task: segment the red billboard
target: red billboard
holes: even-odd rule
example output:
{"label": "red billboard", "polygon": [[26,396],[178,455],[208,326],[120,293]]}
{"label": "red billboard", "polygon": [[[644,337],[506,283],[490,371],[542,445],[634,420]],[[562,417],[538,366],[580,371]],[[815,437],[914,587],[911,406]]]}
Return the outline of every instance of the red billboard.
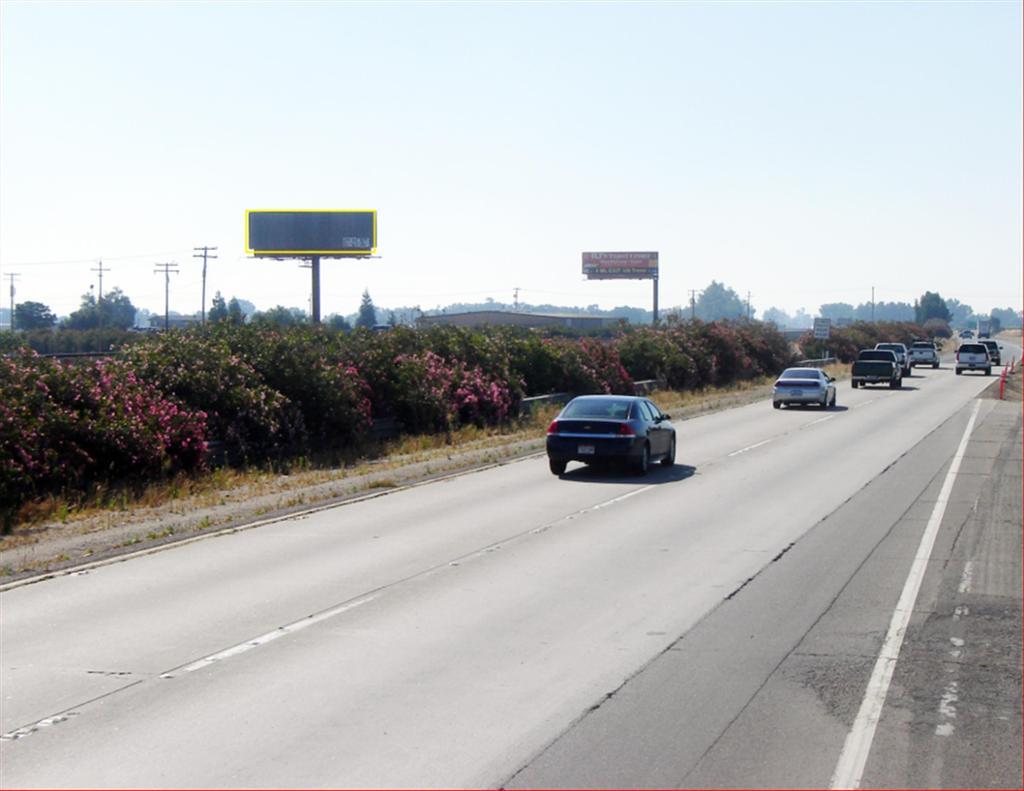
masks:
{"label": "red billboard", "polygon": [[583,274],[589,279],[656,279],[658,275],[658,252],[583,252],[582,257]]}

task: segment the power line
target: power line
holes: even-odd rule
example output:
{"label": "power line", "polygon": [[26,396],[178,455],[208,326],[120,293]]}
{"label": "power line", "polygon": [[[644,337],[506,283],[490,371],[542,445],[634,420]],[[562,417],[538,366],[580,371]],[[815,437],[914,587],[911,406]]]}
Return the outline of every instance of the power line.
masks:
{"label": "power line", "polygon": [[[5,265],[10,266],[40,266],[91,263],[96,259],[92,258],[78,258],[76,259],[67,259],[43,261],[36,261],[14,262]],[[179,249],[168,251],[150,253],[108,257],[107,260],[129,260],[179,254],[184,251]]]}
{"label": "power line", "polygon": [[178,265],[173,262],[157,264],[154,273],[160,273],[162,270],[165,275],[165,331],[169,329],[169,274],[180,272],[177,268],[171,268]]}

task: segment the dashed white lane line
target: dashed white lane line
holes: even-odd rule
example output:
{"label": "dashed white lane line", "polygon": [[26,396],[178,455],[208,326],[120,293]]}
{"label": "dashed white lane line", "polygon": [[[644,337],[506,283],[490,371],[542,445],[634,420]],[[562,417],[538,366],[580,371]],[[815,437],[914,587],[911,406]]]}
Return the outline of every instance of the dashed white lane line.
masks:
{"label": "dashed white lane line", "polygon": [[866,693],[852,728],[846,739],[830,784],[831,789],[855,789],[859,787],[899,654],[950,495],[981,405],[980,400],[976,400],[970,417],[940,491],[932,513],[921,540],[906,581],[890,622],[889,628],[868,684]]}
{"label": "dashed white lane line", "polygon": [[597,504],[586,510],[598,510],[623,501],[637,495],[654,488],[654,484],[648,485],[601,503]]}
{"label": "dashed white lane line", "polygon": [[749,446],[745,447],[733,452],[728,454],[729,457],[733,457],[757,448],[769,443],[773,439],[768,439]]}
{"label": "dashed white lane line", "polygon": [[815,420],[806,425],[811,426],[825,422],[832,419],[837,415],[833,414]]}
{"label": "dashed white lane line", "polygon": [[291,634],[368,603],[377,598],[375,594],[362,597],[280,627],[265,634],[202,658],[182,667],[162,674],[160,678],[172,678],[177,674],[193,672],[259,647],[286,635]]}

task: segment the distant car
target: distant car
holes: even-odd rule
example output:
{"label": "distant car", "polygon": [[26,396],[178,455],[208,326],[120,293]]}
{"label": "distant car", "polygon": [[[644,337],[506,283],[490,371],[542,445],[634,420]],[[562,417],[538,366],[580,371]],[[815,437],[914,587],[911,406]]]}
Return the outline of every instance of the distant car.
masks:
{"label": "distant car", "polygon": [[546,447],[551,473],[562,476],[569,461],[597,464],[618,462],[628,464],[641,474],[646,474],[652,461],[660,461],[665,467],[675,464],[676,446],[676,431],[669,419],[652,401],[641,397],[621,395],[590,395],[573,398],[547,428]]}
{"label": "distant car", "polygon": [[997,341],[987,338],[977,341],[988,348],[990,358],[993,365],[1001,365],[1001,360],[1000,347]]}
{"label": "distant car", "polygon": [[984,371],[985,375],[990,375],[992,363],[987,347],[981,342],[975,343],[962,343],[956,351],[955,373],[959,375],[966,370],[977,370]]}
{"label": "distant car", "polygon": [[974,337],[973,331],[968,329],[964,329],[959,334],[960,339],[970,339]]}
{"label": "distant car", "polygon": [[908,377],[911,376],[912,367],[907,347],[902,343],[878,343],[875,347],[876,350],[888,350],[893,351],[896,355],[898,364],[902,367],[902,376]]}
{"label": "distant car", "polygon": [[817,368],[789,368],[782,372],[773,387],[773,407],[778,409],[785,405],[802,404],[816,404],[824,408],[836,405],[836,396],[835,379]]}
{"label": "distant car", "polygon": [[917,341],[912,343],[909,351],[910,357],[910,363],[912,367],[918,365],[930,365],[934,369],[939,368],[939,355],[935,343],[928,341]]}

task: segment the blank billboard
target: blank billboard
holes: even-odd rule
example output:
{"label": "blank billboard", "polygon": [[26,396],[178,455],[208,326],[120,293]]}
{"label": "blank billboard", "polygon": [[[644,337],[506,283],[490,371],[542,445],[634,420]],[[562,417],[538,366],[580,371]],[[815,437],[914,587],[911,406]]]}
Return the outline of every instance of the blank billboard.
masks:
{"label": "blank billboard", "polygon": [[246,249],[251,255],[369,255],[376,250],[376,210],[247,210],[246,215]]}

